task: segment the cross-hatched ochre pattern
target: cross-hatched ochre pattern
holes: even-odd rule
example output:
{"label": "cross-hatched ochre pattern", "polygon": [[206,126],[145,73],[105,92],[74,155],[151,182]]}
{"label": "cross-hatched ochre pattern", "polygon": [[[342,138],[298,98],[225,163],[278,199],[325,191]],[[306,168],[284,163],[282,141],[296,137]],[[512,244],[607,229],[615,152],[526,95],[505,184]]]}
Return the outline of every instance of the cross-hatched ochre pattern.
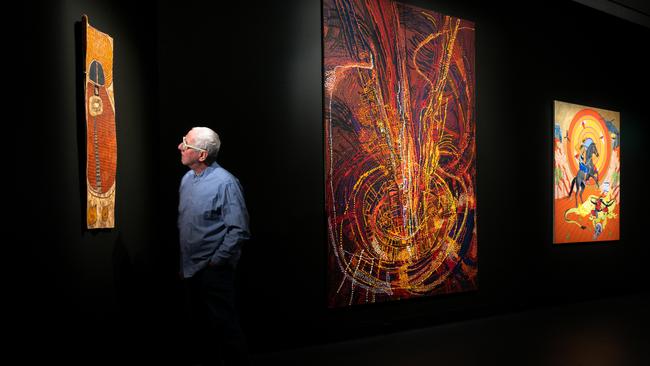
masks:
{"label": "cross-hatched ochre pattern", "polygon": [[111,37],[90,26],[85,15],[84,20],[86,36],[85,63],[85,81],[86,133],[87,138],[86,143],[87,215],[87,228],[114,228],[115,181],[117,164],[117,149],[115,119],[115,109],[113,93],[113,77],[112,73],[113,59],[113,41]]}

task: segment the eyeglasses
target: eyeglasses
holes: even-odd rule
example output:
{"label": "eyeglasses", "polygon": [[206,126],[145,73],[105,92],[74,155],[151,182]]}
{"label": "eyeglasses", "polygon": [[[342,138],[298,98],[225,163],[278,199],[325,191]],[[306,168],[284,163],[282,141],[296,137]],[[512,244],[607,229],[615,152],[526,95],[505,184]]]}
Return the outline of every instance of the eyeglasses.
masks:
{"label": "eyeglasses", "polygon": [[207,152],[207,150],[202,148],[197,147],[187,143],[186,141],[186,137],[184,135],[182,139],[182,143],[181,147],[183,151],[185,151],[189,148],[199,151],[203,152]]}

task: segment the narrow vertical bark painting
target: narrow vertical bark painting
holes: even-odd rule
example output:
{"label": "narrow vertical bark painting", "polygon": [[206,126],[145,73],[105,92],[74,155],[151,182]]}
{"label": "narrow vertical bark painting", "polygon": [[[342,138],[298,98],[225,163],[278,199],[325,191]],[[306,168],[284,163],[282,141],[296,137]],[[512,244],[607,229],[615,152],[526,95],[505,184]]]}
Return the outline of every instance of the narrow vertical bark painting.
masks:
{"label": "narrow vertical bark painting", "polygon": [[117,149],[115,119],[115,108],[113,86],[113,38],[89,25],[87,15],[82,18],[84,33],[84,52],[85,94],[86,140],[87,222],[88,229],[109,228],[114,228],[114,210],[116,187],[115,183],[117,159]]}
{"label": "narrow vertical bark painting", "polygon": [[554,101],[555,124],[554,129],[554,244],[619,240],[620,190],[620,113],[603,109],[583,106],[559,101]]}
{"label": "narrow vertical bark painting", "polygon": [[475,97],[475,30],[472,22],[388,0],[323,0],[325,182],[328,243],[328,307],[337,307],[467,291],[477,288]]}

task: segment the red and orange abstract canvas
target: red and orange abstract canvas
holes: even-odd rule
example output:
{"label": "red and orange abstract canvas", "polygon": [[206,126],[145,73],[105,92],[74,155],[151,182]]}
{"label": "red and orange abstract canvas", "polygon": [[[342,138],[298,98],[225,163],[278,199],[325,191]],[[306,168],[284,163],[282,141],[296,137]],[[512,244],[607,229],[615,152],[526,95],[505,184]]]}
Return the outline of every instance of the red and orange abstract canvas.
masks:
{"label": "red and orange abstract canvas", "polygon": [[619,240],[620,188],[620,113],[613,111],[558,101],[554,101],[555,126],[554,133],[554,244]]}
{"label": "red and orange abstract canvas", "polygon": [[87,16],[84,15],[82,20],[84,29],[85,79],[84,87],[85,91],[86,138],[87,222],[87,228],[91,229],[108,228],[114,228],[114,212],[116,183],[117,149],[115,119],[115,106],[113,86],[113,39],[108,35],[101,32],[89,25]]}
{"label": "red and orange abstract canvas", "polygon": [[472,22],[393,1],[323,0],[325,182],[328,243],[328,307],[338,307],[467,291],[477,289],[477,274],[475,102],[475,28]]}

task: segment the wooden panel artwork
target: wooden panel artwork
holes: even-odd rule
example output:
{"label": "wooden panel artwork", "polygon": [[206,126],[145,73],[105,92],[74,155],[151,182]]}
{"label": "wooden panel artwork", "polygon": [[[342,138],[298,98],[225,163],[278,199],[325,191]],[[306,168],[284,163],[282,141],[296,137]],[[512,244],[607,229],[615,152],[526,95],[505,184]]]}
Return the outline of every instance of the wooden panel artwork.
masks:
{"label": "wooden panel artwork", "polygon": [[113,39],[108,35],[101,32],[89,25],[88,18],[84,15],[82,19],[85,34],[84,38],[85,46],[85,62],[84,67],[85,81],[84,85],[85,89],[86,143],[87,225],[88,229],[114,228],[114,211],[116,186],[115,182],[117,161],[117,149],[115,119],[115,108],[113,86]]}

